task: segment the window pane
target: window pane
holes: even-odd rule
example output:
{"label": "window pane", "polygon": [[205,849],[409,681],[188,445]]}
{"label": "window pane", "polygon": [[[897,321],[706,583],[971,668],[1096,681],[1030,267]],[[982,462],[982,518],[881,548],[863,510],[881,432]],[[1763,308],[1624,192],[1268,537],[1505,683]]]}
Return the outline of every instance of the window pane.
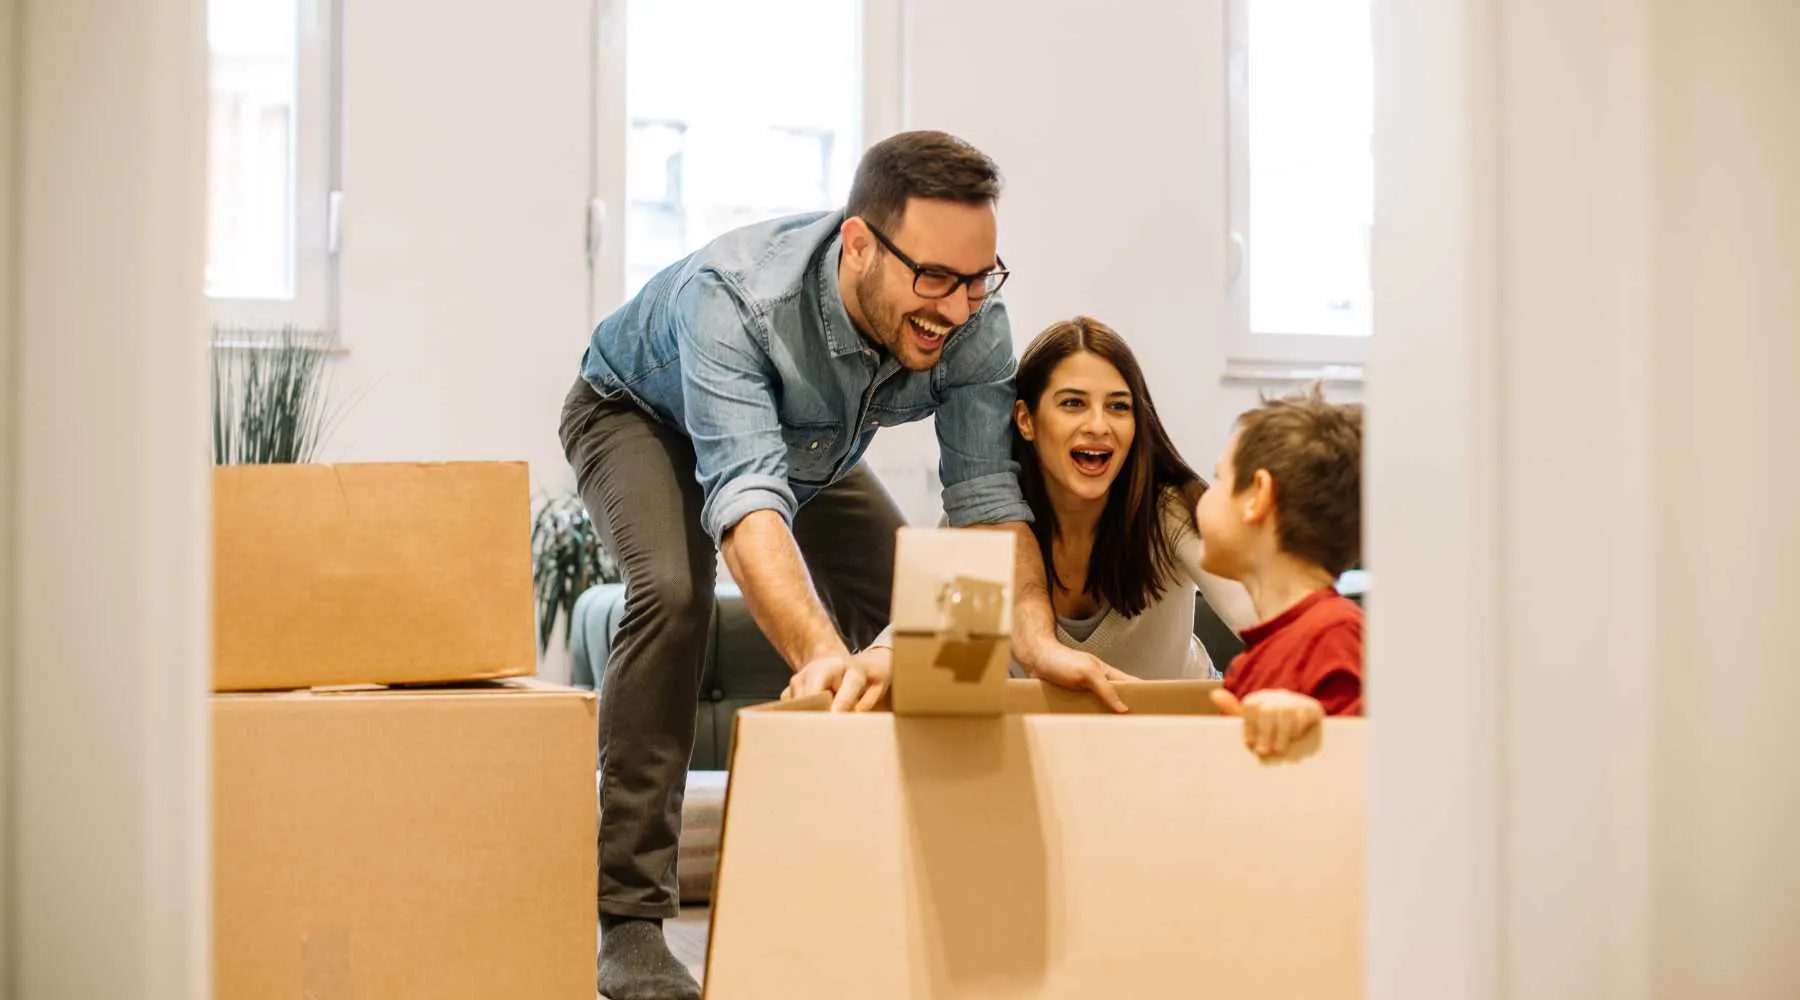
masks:
{"label": "window pane", "polygon": [[1248,0],[1248,31],[1250,326],[1255,333],[1365,335],[1370,331],[1369,239],[1372,216],[1372,59],[1369,3],[1352,0]]}
{"label": "window pane", "polygon": [[731,228],[770,217],[842,206],[861,145],[860,0],[657,0],[628,6],[627,175],[626,295],[633,294],[652,274]]}
{"label": "window pane", "polygon": [[209,212],[206,276],[206,294],[218,298],[283,299],[294,297],[294,237],[296,68],[298,51],[298,20],[295,0],[208,0],[208,36],[210,53]]}

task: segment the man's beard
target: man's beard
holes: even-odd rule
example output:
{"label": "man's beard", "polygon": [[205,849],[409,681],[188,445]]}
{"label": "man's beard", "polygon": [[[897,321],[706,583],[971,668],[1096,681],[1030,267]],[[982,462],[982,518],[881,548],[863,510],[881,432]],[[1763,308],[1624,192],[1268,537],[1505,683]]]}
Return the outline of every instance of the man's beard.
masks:
{"label": "man's beard", "polygon": [[878,268],[870,268],[858,277],[857,287],[858,300],[869,328],[865,333],[882,349],[890,354],[898,354],[902,319],[892,305],[881,293],[881,279]]}
{"label": "man's beard", "polygon": [[[923,367],[930,368],[941,354],[941,347],[928,356],[922,357],[916,349],[908,351],[911,341],[911,327],[906,314],[901,313],[883,293],[879,268],[872,268],[858,278],[856,285],[858,300],[869,329],[865,332],[881,349],[909,368],[908,359],[929,360]],[[932,309],[918,311],[923,317],[948,327],[952,325]]]}

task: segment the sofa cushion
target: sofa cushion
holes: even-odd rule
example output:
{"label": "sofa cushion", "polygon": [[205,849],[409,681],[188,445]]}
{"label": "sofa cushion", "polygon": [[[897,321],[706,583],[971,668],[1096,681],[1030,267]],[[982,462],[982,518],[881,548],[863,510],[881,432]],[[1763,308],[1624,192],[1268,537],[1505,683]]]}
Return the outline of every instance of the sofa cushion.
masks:
{"label": "sofa cushion", "polygon": [[[709,622],[696,714],[696,741],[690,767],[701,770],[725,770],[735,712],[741,708],[778,699],[792,674],[757,626],[734,585],[722,584],[717,589],[714,610]],[[571,685],[598,690],[602,700],[606,696],[601,684],[625,604],[625,585],[610,583],[592,587],[577,599],[570,631]]]}

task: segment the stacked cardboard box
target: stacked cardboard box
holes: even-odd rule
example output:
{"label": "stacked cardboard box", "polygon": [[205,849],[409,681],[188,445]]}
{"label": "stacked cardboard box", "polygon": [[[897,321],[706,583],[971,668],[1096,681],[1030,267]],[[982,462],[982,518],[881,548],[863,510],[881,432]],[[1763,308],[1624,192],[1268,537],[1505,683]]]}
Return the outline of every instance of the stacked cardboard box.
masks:
{"label": "stacked cardboard box", "polygon": [[518,678],[534,673],[527,472],[521,463],[259,466],[216,469],[214,492],[215,656],[213,710],[215,995],[241,1000],[282,997],[592,998],[593,988],[595,869],[594,703],[590,694]]}
{"label": "stacked cardboard box", "polygon": [[903,531],[897,561],[892,712],[829,714],[823,697],[767,706],[738,715],[708,961],[708,997],[913,998],[1243,997],[1344,1000],[1361,996],[1365,734],[1361,720],[1331,720],[1286,761],[1263,763],[1245,750],[1239,721],[1214,716],[1210,682],[1138,682],[1118,686],[1131,714],[1105,713],[1090,695],[1004,677],[1007,621],[1010,539],[998,534]]}

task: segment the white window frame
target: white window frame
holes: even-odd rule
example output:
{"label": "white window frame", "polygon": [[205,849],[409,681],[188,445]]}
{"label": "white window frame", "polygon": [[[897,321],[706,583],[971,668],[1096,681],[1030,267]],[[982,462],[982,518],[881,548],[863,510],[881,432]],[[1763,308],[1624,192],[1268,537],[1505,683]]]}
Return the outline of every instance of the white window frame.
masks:
{"label": "white window frame", "polygon": [[[628,43],[626,35],[628,0],[595,0],[592,159],[592,194],[586,209],[587,254],[590,268],[590,326],[595,325],[623,302],[625,282],[626,155],[622,142],[628,128],[626,102]],[[861,0],[863,105],[860,140],[863,148],[901,128],[904,118],[905,0]]]}
{"label": "white window frame", "polygon": [[214,327],[252,331],[276,331],[288,325],[337,337],[339,222],[342,196],[339,145],[341,114],[341,0],[298,0],[295,114],[294,295],[291,299],[207,297]]}
{"label": "white window frame", "polygon": [[1251,267],[1250,161],[1248,5],[1255,0],[1228,0],[1225,5],[1227,50],[1227,108],[1228,244],[1226,250],[1224,341],[1226,378],[1256,381],[1321,378],[1336,382],[1361,382],[1372,336],[1345,336],[1253,331],[1250,322]]}

